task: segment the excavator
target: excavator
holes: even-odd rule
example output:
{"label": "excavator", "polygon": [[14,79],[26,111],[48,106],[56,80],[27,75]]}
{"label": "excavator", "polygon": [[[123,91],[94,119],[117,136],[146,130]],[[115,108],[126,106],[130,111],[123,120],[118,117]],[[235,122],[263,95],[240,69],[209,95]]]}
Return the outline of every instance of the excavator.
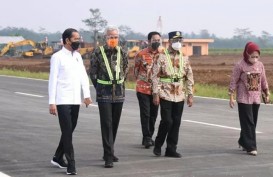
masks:
{"label": "excavator", "polygon": [[33,58],[31,57],[40,58],[38,57],[43,58],[47,58],[51,57],[51,56],[54,52],[53,47],[49,46],[48,46],[46,42],[42,41],[43,42],[39,42],[35,44],[35,47],[34,47],[30,50],[22,53],[22,57],[27,58]]}
{"label": "excavator", "polygon": [[[11,42],[6,45],[0,52],[0,58],[8,53],[10,53],[7,55],[14,56],[25,57],[29,58],[34,57],[42,57],[49,56],[53,54],[53,50],[52,47],[49,46],[48,47],[46,42],[41,42],[37,43],[31,40],[22,40],[24,41],[14,42],[16,43]],[[26,51],[22,51],[20,52],[14,48],[18,47],[22,47],[24,46],[31,46],[32,49]],[[14,50],[13,53],[10,51]]]}
{"label": "excavator", "polygon": [[129,59],[133,59],[140,50],[146,47],[147,47],[147,43],[145,41],[141,40],[127,40],[125,46],[126,48],[127,46],[127,55]]}
{"label": "excavator", "polygon": [[82,47],[84,48],[79,48],[78,51],[81,55],[83,59],[90,59],[92,53],[94,49],[93,47]]}

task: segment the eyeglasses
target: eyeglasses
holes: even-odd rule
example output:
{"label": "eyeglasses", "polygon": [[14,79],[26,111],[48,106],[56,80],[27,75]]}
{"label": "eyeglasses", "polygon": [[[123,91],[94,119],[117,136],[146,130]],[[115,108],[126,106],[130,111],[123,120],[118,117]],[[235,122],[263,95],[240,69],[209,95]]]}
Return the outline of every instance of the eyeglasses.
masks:
{"label": "eyeglasses", "polygon": [[118,36],[107,36],[107,39],[118,39],[120,37]]}

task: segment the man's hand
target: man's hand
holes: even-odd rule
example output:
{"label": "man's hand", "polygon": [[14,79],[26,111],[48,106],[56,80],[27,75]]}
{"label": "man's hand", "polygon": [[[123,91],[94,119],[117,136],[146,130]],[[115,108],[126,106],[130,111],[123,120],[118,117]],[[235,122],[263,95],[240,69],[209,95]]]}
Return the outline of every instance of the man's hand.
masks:
{"label": "man's hand", "polygon": [[57,116],[57,108],[55,104],[50,104],[49,107],[49,113],[53,115]]}
{"label": "man's hand", "polygon": [[86,109],[89,105],[89,104],[93,103],[92,102],[91,98],[85,98],[84,101],[85,106],[86,104]]}
{"label": "man's hand", "polygon": [[159,95],[155,95],[157,94],[153,95],[153,101],[154,105],[159,105],[160,100]]}
{"label": "man's hand", "polygon": [[192,107],[193,103],[193,96],[191,95],[189,95],[187,99],[187,103],[188,107]]}

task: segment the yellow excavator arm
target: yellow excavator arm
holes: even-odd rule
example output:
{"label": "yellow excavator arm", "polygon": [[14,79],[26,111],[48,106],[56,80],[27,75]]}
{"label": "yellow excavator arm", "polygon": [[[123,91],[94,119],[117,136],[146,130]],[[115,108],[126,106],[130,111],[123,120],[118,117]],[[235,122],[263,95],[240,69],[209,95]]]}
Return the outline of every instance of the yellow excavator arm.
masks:
{"label": "yellow excavator arm", "polygon": [[16,43],[11,42],[9,43],[5,46],[4,47],[1,51],[0,53],[0,57],[4,55],[12,48],[21,46],[30,45],[34,48],[36,47],[36,43],[34,41],[30,40],[22,40],[24,41],[14,42]]}
{"label": "yellow excavator arm", "polygon": [[0,53],[0,57],[1,57],[6,54],[9,50],[11,46],[13,43],[11,42],[9,43],[5,46],[4,47],[1,51]]}

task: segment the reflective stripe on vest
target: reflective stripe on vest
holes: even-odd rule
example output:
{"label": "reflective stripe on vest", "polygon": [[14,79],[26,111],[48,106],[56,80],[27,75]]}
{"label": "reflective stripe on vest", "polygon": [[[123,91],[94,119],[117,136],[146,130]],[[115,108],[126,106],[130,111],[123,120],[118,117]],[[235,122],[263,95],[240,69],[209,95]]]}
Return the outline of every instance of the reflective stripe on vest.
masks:
{"label": "reflective stripe on vest", "polygon": [[174,67],[171,65],[173,65],[171,60],[170,55],[168,51],[169,50],[164,49],[164,53],[165,53],[167,59],[168,67],[171,73],[171,78],[160,78],[160,81],[165,82],[175,82],[172,80],[177,79],[181,80],[182,78],[182,72],[184,63],[183,62],[183,57],[180,51],[179,54],[179,72],[177,73],[174,72]]}
{"label": "reflective stripe on vest", "polygon": [[168,83],[181,82],[182,80],[182,78],[176,79],[178,78],[160,78],[160,81],[163,82]]}
{"label": "reflective stripe on vest", "polygon": [[[114,84],[113,83],[114,79],[113,76],[108,60],[106,54],[105,54],[103,46],[100,46],[100,50],[102,54],[104,62],[105,63],[108,75],[109,75],[110,81],[108,81],[97,79],[97,82],[101,84],[108,85]],[[117,47],[118,52],[117,55],[117,63],[115,67],[116,72],[116,76],[115,76],[117,80],[119,77],[120,71],[120,59],[121,61],[120,47]],[[115,83],[120,84],[124,82],[124,79],[120,80],[115,81],[117,82]]]}
{"label": "reflective stripe on vest", "polygon": [[[97,82],[104,85],[112,85],[113,83],[113,81],[108,81],[97,79]],[[124,79],[120,80],[117,80],[117,84],[122,84],[124,81]]]}

